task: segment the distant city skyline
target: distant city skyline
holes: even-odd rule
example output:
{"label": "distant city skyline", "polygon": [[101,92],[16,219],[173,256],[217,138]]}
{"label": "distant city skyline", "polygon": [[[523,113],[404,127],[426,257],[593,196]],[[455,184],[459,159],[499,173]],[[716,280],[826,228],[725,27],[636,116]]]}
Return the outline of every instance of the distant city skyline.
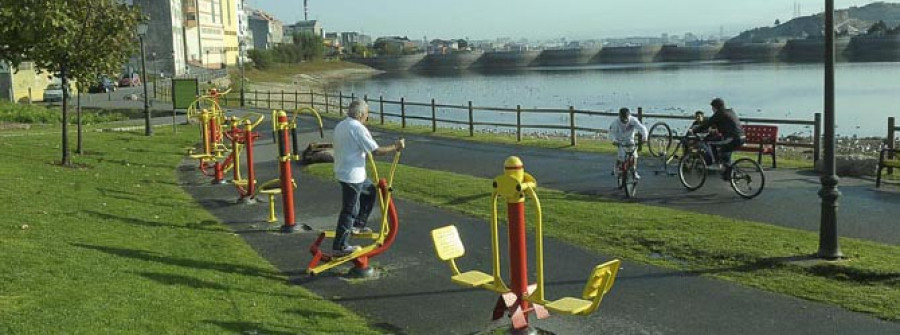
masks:
{"label": "distant city skyline", "polygon": [[[492,0],[488,1],[460,0],[440,4],[419,0],[372,1],[368,0],[309,0],[310,20],[321,20],[326,31],[355,31],[374,36],[396,35],[407,36],[411,39],[457,38],[492,39],[503,37],[537,39],[551,39],[555,38],[582,39],[616,38],[634,36],[681,35],[688,32],[703,36],[724,34],[730,36],[755,27],[772,25],[776,19],[784,22],[793,18],[796,3],[800,5],[800,16],[822,12],[824,8],[824,0],[761,0],[737,4],[732,1],[710,0],[646,0],[638,2],[619,0],[606,1],[586,0]],[[248,0],[249,6],[269,12],[287,25],[303,19],[303,0]],[[861,6],[879,1],[835,0],[835,7],[841,9],[853,6]]]}

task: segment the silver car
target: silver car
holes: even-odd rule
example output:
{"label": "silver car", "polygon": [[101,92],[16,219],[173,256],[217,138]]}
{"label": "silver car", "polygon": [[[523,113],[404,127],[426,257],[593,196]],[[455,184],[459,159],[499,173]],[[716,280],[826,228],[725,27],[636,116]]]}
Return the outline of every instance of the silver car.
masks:
{"label": "silver car", "polygon": [[[61,84],[56,83],[52,83],[47,86],[44,91],[43,96],[43,101],[47,102],[58,101],[62,101],[63,95],[63,88]],[[67,98],[71,98],[71,88],[67,94]]]}

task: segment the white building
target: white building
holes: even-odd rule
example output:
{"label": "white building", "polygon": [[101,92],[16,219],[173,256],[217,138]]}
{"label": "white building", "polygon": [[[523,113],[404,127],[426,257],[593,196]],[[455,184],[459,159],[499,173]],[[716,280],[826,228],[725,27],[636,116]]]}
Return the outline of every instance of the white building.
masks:
{"label": "white building", "polygon": [[[162,73],[168,76],[184,74],[185,60],[183,16],[183,1],[195,1],[191,0],[124,0],[126,4],[138,7],[145,16],[149,17],[148,30],[144,37],[145,57],[148,73]],[[140,59],[137,55],[128,63],[132,70],[140,69]]]}

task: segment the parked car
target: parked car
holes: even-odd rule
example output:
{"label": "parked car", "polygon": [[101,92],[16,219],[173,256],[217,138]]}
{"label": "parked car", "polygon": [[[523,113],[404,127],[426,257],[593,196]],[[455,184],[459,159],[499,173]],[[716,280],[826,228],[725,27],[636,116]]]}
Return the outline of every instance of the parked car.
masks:
{"label": "parked car", "polygon": [[140,77],[137,73],[133,73],[131,74],[127,74],[122,76],[118,83],[119,87],[126,87],[141,86],[142,83]]}
{"label": "parked car", "polygon": [[98,81],[92,84],[88,89],[89,93],[102,93],[115,92],[117,88],[117,84],[111,79],[107,77],[101,77]]}
{"label": "parked car", "polygon": [[[63,89],[62,84],[58,83],[50,83],[45,89],[43,95],[43,101],[47,102],[58,101],[63,101]],[[66,98],[69,99],[71,98],[71,87],[66,94]]]}

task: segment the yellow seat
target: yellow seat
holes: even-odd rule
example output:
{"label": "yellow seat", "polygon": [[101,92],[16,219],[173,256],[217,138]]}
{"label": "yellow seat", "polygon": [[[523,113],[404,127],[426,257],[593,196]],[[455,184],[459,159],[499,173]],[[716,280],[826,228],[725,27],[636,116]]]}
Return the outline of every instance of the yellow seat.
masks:
{"label": "yellow seat", "polygon": [[469,271],[451,277],[452,282],[463,286],[474,287],[479,287],[493,283],[493,276],[487,274],[479,271]]}
{"label": "yellow seat", "polygon": [[459,285],[472,288],[477,287],[486,289],[500,293],[504,293],[510,291],[501,280],[497,280],[494,276],[478,271],[469,271],[461,273],[454,260],[465,255],[465,250],[460,238],[458,231],[455,226],[451,225],[433,230],[431,235],[433,240],[435,249],[440,259],[449,263],[452,271],[451,281]]}
{"label": "yellow seat", "polygon": [[549,310],[559,313],[563,314],[574,315],[580,314],[587,310],[592,306],[592,302],[590,301],[571,297],[567,297],[549,303],[544,306]]}

